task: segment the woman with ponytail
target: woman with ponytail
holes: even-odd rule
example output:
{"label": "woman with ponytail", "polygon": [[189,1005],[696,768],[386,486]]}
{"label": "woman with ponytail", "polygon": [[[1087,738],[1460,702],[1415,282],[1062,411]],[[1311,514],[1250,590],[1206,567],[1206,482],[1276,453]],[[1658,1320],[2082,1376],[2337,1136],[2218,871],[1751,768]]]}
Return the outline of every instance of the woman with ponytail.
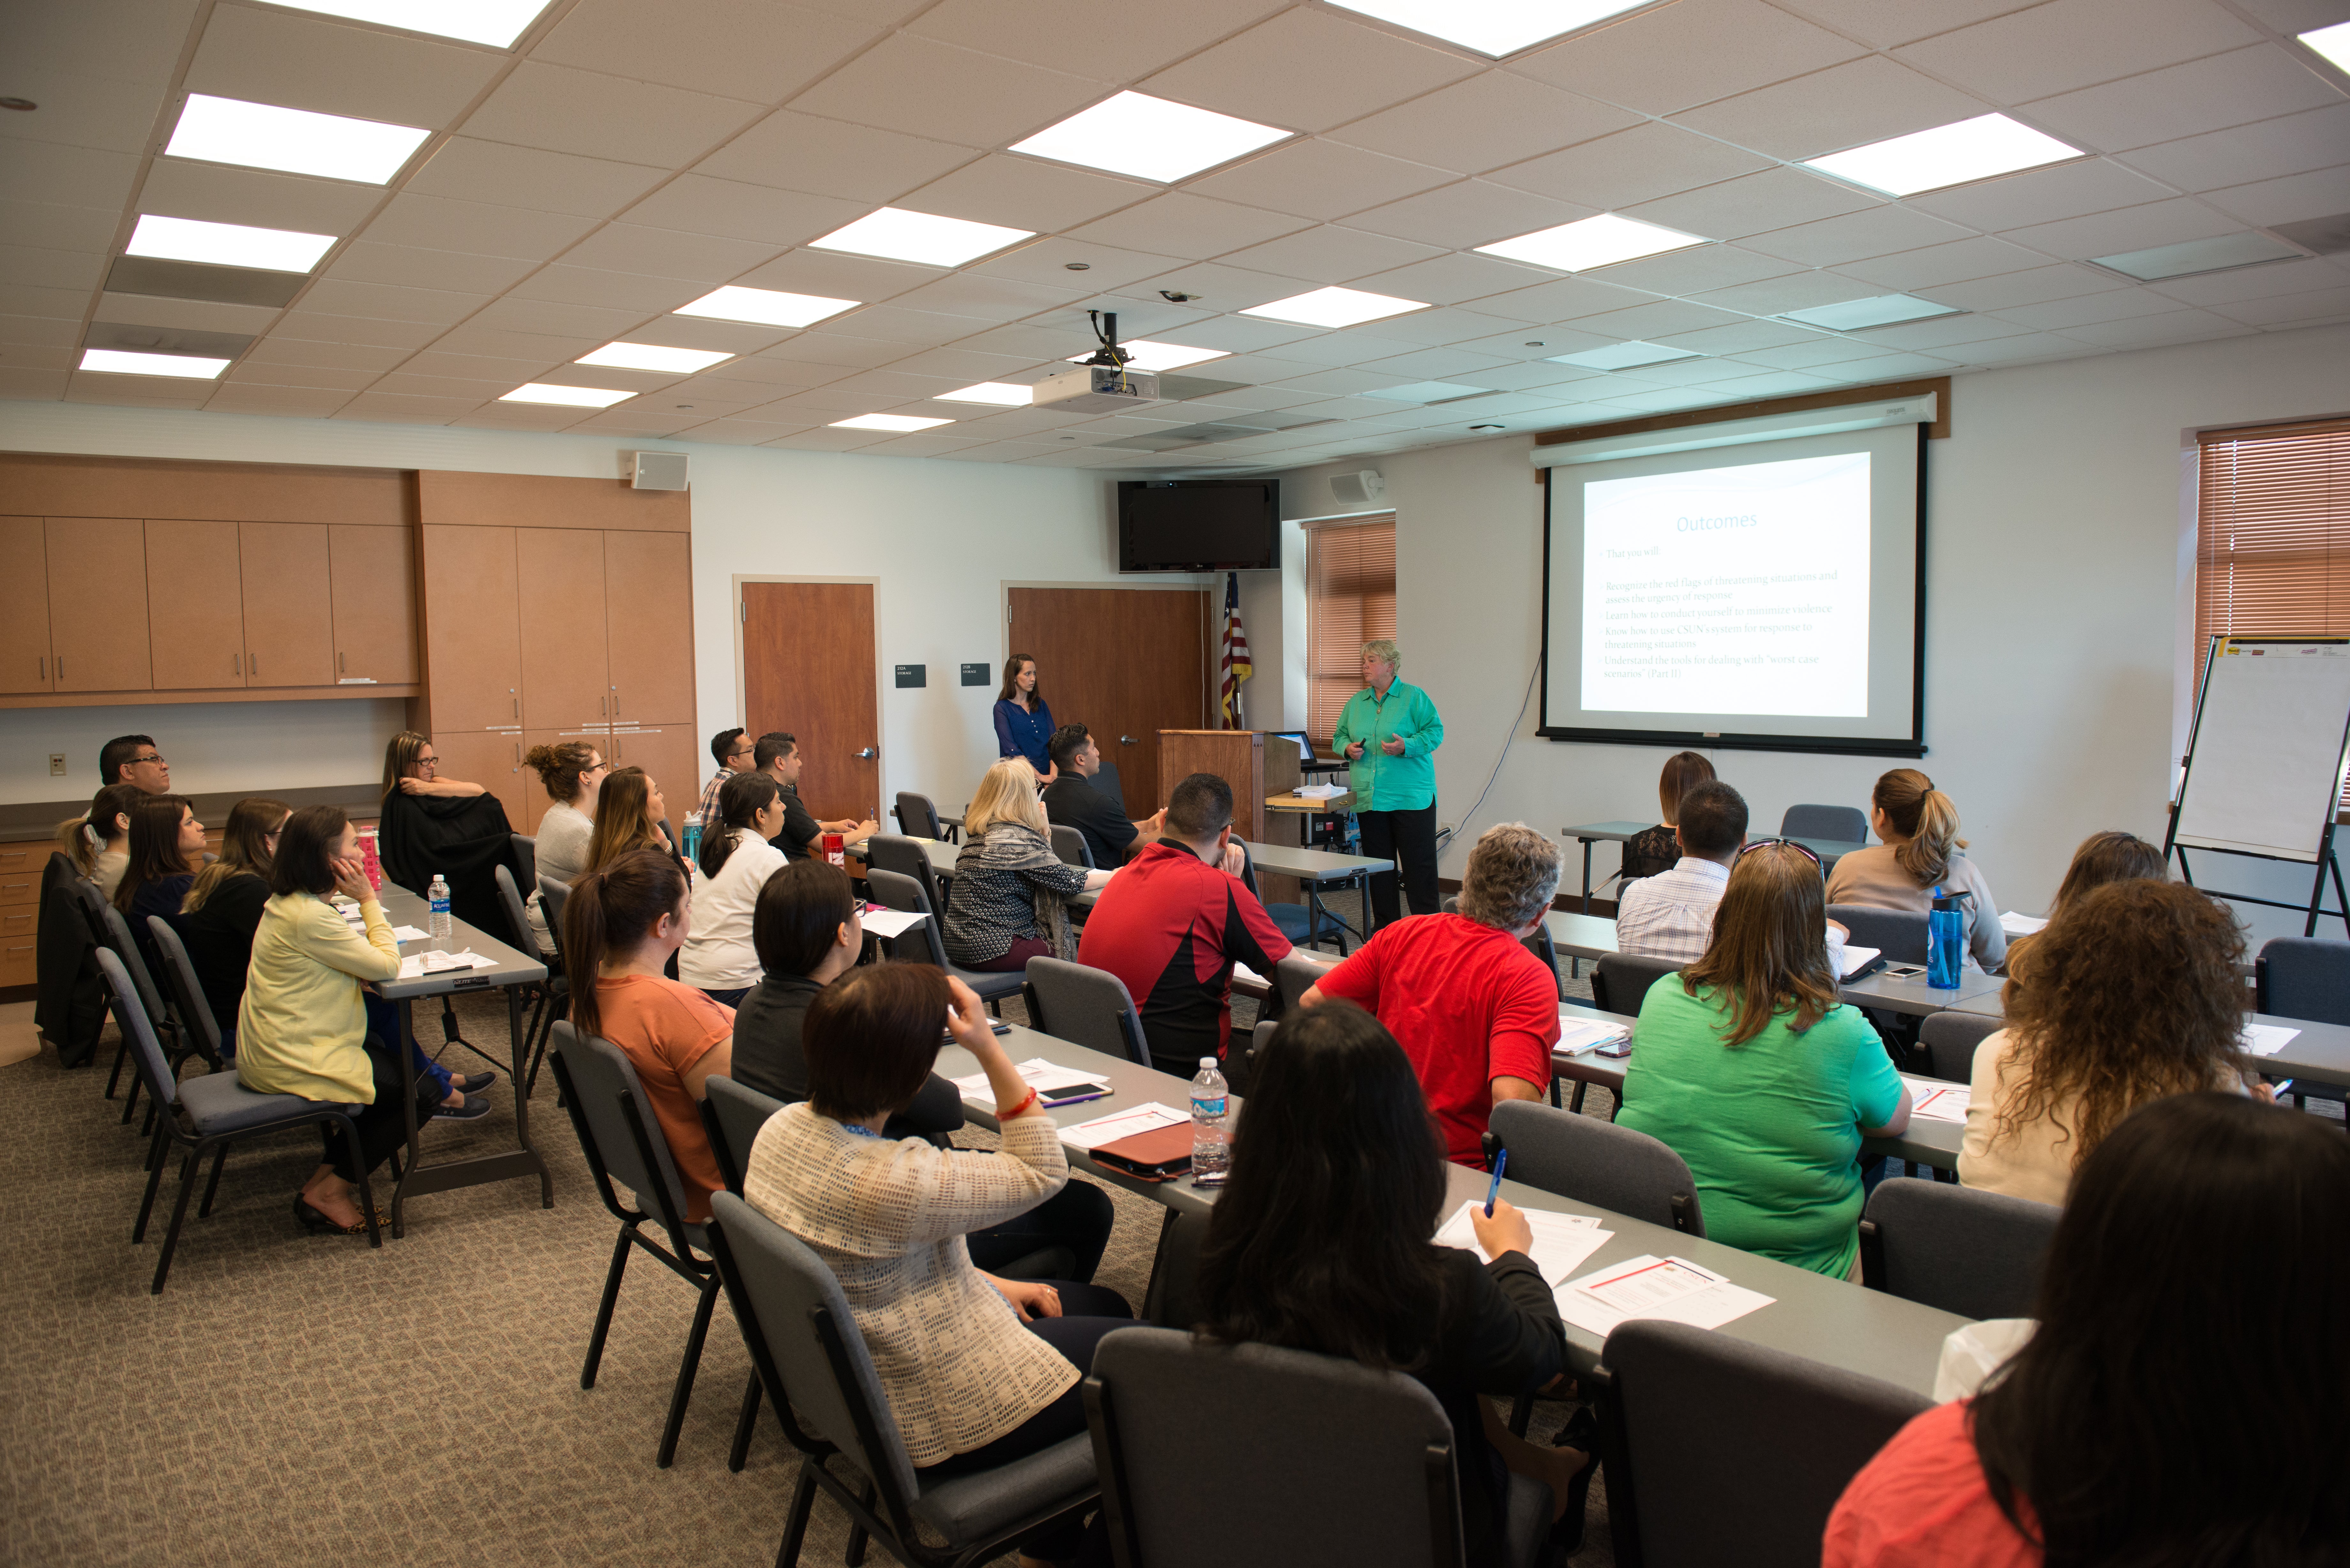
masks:
{"label": "woman with ponytail", "polygon": [[731,1075],[733,1012],[700,991],[666,977],[663,971],[689,935],[691,903],[686,877],[677,863],[660,849],[641,846],[620,853],[576,880],[562,916],[564,960],[572,992],[571,1022],[581,1035],[605,1038],[629,1058],[651,1105],[687,1195],[689,1222],[704,1222],[711,1214],[711,1197],[723,1184],[697,1108],[709,1076]]}
{"label": "woman with ponytail", "polygon": [[1962,854],[1968,841],[1959,836],[1960,818],[1954,804],[1920,771],[1902,767],[1881,774],[1872,794],[1871,827],[1883,843],[1842,856],[1827,878],[1826,902],[1926,913],[1937,893],[1969,896],[1964,907],[1970,925],[1968,968],[1995,971],[2006,957],[2006,941],[1996,902],[1980,868]]}
{"label": "woman with ponytail", "polygon": [[679,954],[679,980],[700,988],[723,1005],[734,1007],[762,978],[762,966],[754,941],[754,917],[763,887],[788,860],[768,839],[781,830],[787,812],[779,783],[770,774],[744,771],[726,778],[718,794],[718,819],[705,826],[700,848],[701,884],[696,925]]}
{"label": "woman with ponytail", "polygon": [[[600,785],[611,770],[599,752],[583,742],[537,745],[525,754],[525,765],[536,771],[552,803],[536,827],[533,856],[537,873],[567,885],[588,867]],[[518,889],[524,894],[534,935],[544,953],[554,954],[558,947],[555,934],[546,927],[537,888],[534,886]]]}

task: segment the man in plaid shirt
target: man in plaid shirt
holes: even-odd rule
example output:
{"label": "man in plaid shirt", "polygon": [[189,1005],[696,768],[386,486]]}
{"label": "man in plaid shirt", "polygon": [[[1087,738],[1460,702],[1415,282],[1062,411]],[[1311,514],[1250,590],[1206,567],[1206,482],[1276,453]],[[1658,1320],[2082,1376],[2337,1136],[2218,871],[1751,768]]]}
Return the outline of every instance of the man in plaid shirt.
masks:
{"label": "man in plaid shirt", "polygon": [[749,765],[755,750],[743,728],[724,730],[712,736],[709,743],[711,753],[720,770],[708,783],[702,794],[698,808],[704,826],[719,821],[719,794],[726,781]]}
{"label": "man in plaid shirt", "polygon": [[[1676,832],[1681,857],[1669,871],[1625,883],[1618,895],[1616,932],[1618,951],[1632,956],[1694,963],[1710,943],[1716,911],[1729,879],[1731,867],[1744,847],[1749,817],[1746,803],[1735,789],[1717,781],[1697,785],[1682,796]],[[1845,928],[1830,919],[1825,932],[1831,967],[1842,974]]]}

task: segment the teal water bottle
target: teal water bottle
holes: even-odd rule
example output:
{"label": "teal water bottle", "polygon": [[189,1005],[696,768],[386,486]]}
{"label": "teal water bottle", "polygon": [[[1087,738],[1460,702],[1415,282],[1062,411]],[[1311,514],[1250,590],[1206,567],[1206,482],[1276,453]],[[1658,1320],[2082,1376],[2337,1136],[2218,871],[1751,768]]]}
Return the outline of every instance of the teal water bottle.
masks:
{"label": "teal water bottle", "polygon": [[1928,983],[1930,988],[1954,990],[1959,986],[1966,950],[1967,915],[1964,907],[1970,895],[1964,893],[1946,894],[1939,885],[1934,890],[1929,925]]}

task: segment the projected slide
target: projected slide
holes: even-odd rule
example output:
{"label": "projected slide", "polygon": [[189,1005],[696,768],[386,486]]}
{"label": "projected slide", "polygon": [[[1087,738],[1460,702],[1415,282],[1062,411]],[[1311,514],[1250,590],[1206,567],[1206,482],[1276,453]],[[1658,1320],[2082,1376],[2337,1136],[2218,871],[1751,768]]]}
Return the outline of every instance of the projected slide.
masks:
{"label": "projected slide", "polygon": [[1586,711],[1866,718],[1869,692],[1871,456],[1862,452],[1591,482],[1584,488],[1581,706]]}

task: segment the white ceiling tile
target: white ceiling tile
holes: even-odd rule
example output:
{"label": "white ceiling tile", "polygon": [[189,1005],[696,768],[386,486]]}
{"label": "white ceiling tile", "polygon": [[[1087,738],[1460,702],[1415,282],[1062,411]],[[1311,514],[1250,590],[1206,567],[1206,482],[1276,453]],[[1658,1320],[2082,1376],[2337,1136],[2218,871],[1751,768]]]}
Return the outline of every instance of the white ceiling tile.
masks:
{"label": "white ceiling tile", "polygon": [[1341,284],[1444,254],[1439,248],[1352,228],[1325,224],[1241,251],[1222,258],[1227,263],[1326,285]]}
{"label": "white ceiling tile", "polygon": [[1617,340],[1652,341],[1658,337],[1691,332],[1707,327],[1740,324],[1744,318],[1730,311],[1683,300],[1661,300],[1624,309],[1581,317],[1575,322],[1576,328]]}
{"label": "white ceiling tile", "polygon": [[1095,336],[1082,317],[1065,324],[1036,322],[999,326],[962,340],[957,347],[975,351],[1025,357],[1033,363],[1051,363],[1090,351],[1098,346]]}
{"label": "white ceiling tile", "polygon": [[2232,303],[2341,286],[2345,282],[2343,272],[2326,259],[2296,258],[2176,279],[2157,285],[2147,292],[2163,295],[2185,304],[2227,309]]}
{"label": "white ceiling tile", "polygon": [[2055,264],[1937,287],[1938,300],[1970,310],[2004,312],[2014,306],[2037,304],[2135,286],[2128,280],[2091,266],[2071,264]]}
{"label": "white ceiling tile", "polygon": [[245,364],[269,364],[337,370],[365,370],[379,373],[390,370],[408,356],[409,350],[350,342],[317,341],[277,332],[262,339],[245,356]]}
{"label": "white ceiling tile", "polygon": [[96,374],[76,373],[71,376],[64,401],[123,406],[198,409],[213,390],[213,383],[107,373]]}
{"label": "white ceiling tile", "polygon": [[0,233],[31,246],[102,254],[111,249],[113,238],[122,220],[120,205],[113,209],[0,198]]}
{"label": "white ceiling tile", "polygon": [[367,389],[370,392],[402,395],[460,398],[473,403],[494,400],[513,389],[514,383],[499,379],[484,380],[420,374],[405,368],[379,379]]}
{"label": "white ceiling tile", "polygon": [[476,317],[452,329],[434,342],[433,352],[506,358],[542,366],[568,362],[609,340],[609,335],[599,332],[563,334],[513,328]]}
{"label": "white ceiling tile", "polygon": [[110,293],[101,293],[92,313],[92,319],[127,325],[184,328],[203,331],[254,335],[267,330],[282,313],[276,307],[246,306]]}
{"label": "white ceiling tile", "polygon": [[786,110],[773,113],[695,166],[698,173],[876,204],[885,203],[972,160],[976,153],[966,147]]}
{"label": "white ceiling tile", "polygon": [[1555,323],[1653,301],[1654,296],[1587,277],[1577,276],[1562,278],[1481,299],[1480,311],[1490,311],[1536,323]]}
{"label": "white ceiling tile", "polygon": [[1943,373],[1949,369],[1952,361],[1925,355],[1880,351],[1873,355],[1859,354],[1868,347],[1855,341],[1847,346],[1856,351],[1855,359],[1818,367],[1819,373],[1838,376],[1847,384],[1860,384]]}
{"label": "white ceiling tile", "polygon": [[[127,201],[137,174],[139,160],[136,155],[68,145],[18,140],[7,143],[5,156],[0,156],[0,201],[76,206],[120,207]],[[14,238],[37,240],[36,232],[12,234]]]}
{"label": "white ceiling tile", "polygon": [[[1493,307],[1493,299],[1480,299],[1472,308],[1441,306],[1389,318],[1376,324],[1380,335],[1420,344],[1451,346],[1513,358],[1520,357],[1514,345],[1528,337],[1541,337],[1534,319]],[[1494,297],[1513,297],[1524,291],[1512,291],[1510,296]]]}
{"label": "white ceiling tile", "polygon": [[464,324],[463,330],[475,327],[499,328],[516,333],[586,339],[576,353],[584,353],[635,328],[645,320],[646,311],[610,308],[522,297],[510,294],[492,303]]}
{"label": "white ceiling tile", "polygon": [[1827,272],[1803,272],[1696,296],[1703,303],[1753,316],[1773,316],[1789,311],[1866,297],[1879,290],[1863,282]]}
{"label": "white ceiling tile", "polygon": [[1855,335],[1864,340],[1899,349],[1939,352],[1946,347],[2018,336],[2028,330],[2025,327],[1993,317],[1970,315],[1943,317],[1909,325],[1890,327]]}
{"label": "white ceiling tile", "polygon": [[2343,103],[2344,96],[2280,44],[2262,44],[2028,104],[2023,112],[2033,124],[2085,148],[2113,152],[2180,139],[2300,110]]}
{"label": "white ceiling tile", "polygon": [[348,401],[354,393],[339,389],[242,383],[219,383],[203,405],[206,411],[288,417],[321,418],[330,416]]}
{"label": "white ceiling tile", "polygon": [[1651,122],[1494,172],[1490,182],[1578,204],[1587,211],[1610,211],[1771,168],[1769,159],[1667,124]]}
{"label": "white ceiling tile", "polygon": [[1856,346],[1846,339],[1807,333],[1804,340],[1772,348],[1744,349],[1738,351],[1737,357],[1743,361],[1761,364],[1776,369],[1799,369],[1843,364],[1853,358]]}
{"label": "white ceiling tile", "polygon": [[629,223],[764,244],[769,248],[806,243],[856,220],[871,209],[861,202],[689,173],[681,175],[621,214]]}
{"label": "white ceiling tile", "polygon": [[1457,55],[1343,18],[1336,13],[1295,7],[1139,84],[1145,92],[1270,125],[1312,131],[1325,130],[1476,73],[1480,67]]}
{"label": "white ceiling tile", "polygon": [[189,0],[82,0],[71,5],[19,5],[0,16],[0,49],[19,59],[75,58],[93,72],[123,80],[167,80],[173,71],[197,6]]}
{"label": "white ceiling tile", "polygon": [[2350,163],[2327,170],[2315,171],[2250,184],[2229,187],[2203,192],[2203,199],[2222,211],[2254,225],[2267,226],[2350,212]]}
{"label": "white ceiling tile", "polygon": [[345,234],[352,232],[387,196],[382,188],[224,165],[194,163],[161,157],[152,163],[134,206],[139,212],[316,234]]}
{"label": "white ceiling tile", "polygon": [[[139,155],[146,152],[165,99],[167,79],[134,80],[75,67],[90,62],[11,54],[7,77],[12,95],[31,99],[40,107],[35,113],[12,112],[0,129],[0,146],[22,140],[55,142]],[[0,51],[9,48],[5,37],[0,38]],[[19,14],[35,9],[19,5]]]}
{"label": "white ceiling tile", "polygon": [[875,368],[904,357],[907,350],[902,343],[872,337],[850,337],[827,331],[809,330],[795,334],[756,357],[756,365],[779,367],[805,380],[819,380],[819,376],[810,373],[810,367],[835,367],[835,376],[854,369]]}
{"label": "white ceiling tile", "polygon": [[1323,139],[1308,138],[1270,150],[1235,166],[1186,184],[1187,192],[1322,219],[1336,218],[1453,182],[1455,175],[1422,162],[1410,162]]}
{"label": "white ceiling tile", "polygon": [[2006,232],[2003,238],[2060,258],[2077,259],[2155,247],[2230,232],[2240,226],[2236,221],[2193,198],[2174,198],[2094,215],[2033,225]]}
{"label": "white ceiling tile", "polygon": [[[1385,337],[1371,329],[1359,327],[1325,332],[1281,347],[1279,357],[1302,365],[1322,368],[1354,366],[1419,351],[1418,346]],[[1392,385],[1402,379],[1389,374],[1383,385]]]}
{"label": "white ceiling tile", "polygon": [[1362,368],[1384,374],[1392,374],[1400,384],[1419,380],[1449,380],[1476,385],[1484,372],[1513,362],[1497,357],[1453,348],[1429,348],[1375,360],[1362,362]]}
{"label": "white ceiling tile", "polygon": [[580,0],[531,53],[531,58],[771,105],[808,84],[882,34],[881,26],[770,0],[666,0],[650,7],[632,0]]}
{"label": "white ceiling tile", "polygon": [[2150,347],[2243,334],[2252,328],[2212,312],[2191,309],[2159,315],[2138,317],[2067,329],[2065,336],[2115,348]]}
{"label": "white ceiling tile", "polygon": [[362,237],[372,242],[541,261],[558,254],[597,226],[593,220],[571,214],[537,212],[401,192],[397,193],[363,232]]}
{"label": "white ceiling tile", "polygon": [[1568,89],[1652,115],[1667,115],[1867,54],[1866,48],[1756,0],[1676,0],[1510,62],[1510,69]]}
{"label": "white ceiling tile", "polygon": [[1638,117],[1619,108],[1558,89],[1505,71],[1491,70],[1347,125],[1331,134],[1334,140],[1463,174],[1480,173],[1638,124]]}
{"label": "white ceiling tile", "polygon": [[2033,305],[2012,306],[1998,313],[2000,318],[2039,330],[2070,330],[2084,326],[2139,316],[2170,313],[2180,308],[2180,302],[2142,287],[2130,287]]}
{"label": "white ceiling tile", "polygon": [[0,245],[0,282],[88,291],[98,286],[107,263],[103,255],[87,252],[48,249],[19,244]]}
{"label": "white ceiling tile", "polygon": [[1070,237],[1080,241],[1096,240],[1122,247],[1144,249],[1190,259],[1217,256],[1310,226],[1309,221],[1266,210],[1173,191],[1072,231]]}
{"label": "white ceiling tile", "polygon": [[1878,47],[1889,47],[1948,31],[2022,7],[2034,0],[1776,0],[1783,7]]}
{"label": "white ceiling tile", "polygon": [[1888,204],[1749,237],[1743,244],[1745,248],[1813,266],[1828,266],[1968,236],[1969,231],[1899,204]]}
{"label": "white ceiling tile", "polygon": [[1018,320],[1052,309],[1070,308],[1092,292],[1082,287],[1079,275],[1063,275],[1070,280],[1066,286],[1046,286],[959,272],[897,296],[892,303],[906,309],[997,322]]}
{"label": "white ceiling tile", "polygon": [[418,352],[401,366],[403,373],[439,376],[469,381],[504,381],[506,389],[525,381],[541,380],[573,357],[567,355],[540,359],[521,359],[452,352],[437,347]]}
{"label": "white ceiling tile", "polygon": [[2350,286],[2319,291],[2231,302],[2214,307],[2218,313],[2250,325],[2271,328],[2338,319],[2350,315]]}
{"label": "white ceiling tile", "polygon": [[664,169],[463,137],[452,138],[401,185],[404,192],[598,218],[614,214],[667,176]]}
{"label": "white ceiling tile", "polygon": [[995,327],[997,323],[984,318],[951,316],[941,313],[910,309],[896,305],[868,306],[826,323],[826,330],[844,336],[880,339],[906,346],[899,350],[900,355],[917,348],[956,342]]}
{"label": "white ceiling tile", "polygon": [[993,148],[1021,139],[1110,94],[1107,85],[1098,78],[1045,68],[899,33],[856,57],[793,100],[795,110],[913,135]]}
{"label": "white ceiling tile", "polygon": [[1164,187],[1004,153],[991,153],[907,194],[898,204],[920,212],[1036,232],[1058,231],[1158,195]]}
{"label": "white ceiling tile", "polygon": [[1837,385],[1836,378],[1790,370],[1777,370],[1758,375],[1741,377],[1718,384],[1719,389],[1740,400],[1799,394]]}
{"label": "white ceiling tile", "polygon": [[[1755,351],[1820,343],[1821,334],[1795,325],[1778,321],[1743,320],[1732,324],[1700,328],[1694,331],[1669,334],[1665,340],[1672,346],[1709,355],[1751,357]],[[1786,369],[1794,367],[1780,365],[1773,369]]]}
{"label": "white ceiling tile", "polygon": [[365,282],[493,295],[504,291],[525,276],[538,263],[525,260],[361,241],[342,250],[326,275]]}
{"label": "white ceiling tile", "polygon": [[336,278],[322,278],[311,285],[296,301],[296,310],[381,320],[450,325],[488,304],[492,296],[421,288],[401,287]]}
{"label": "white ceiling tile", "polygon": [[690,427],[679,433],[679,439],[690,441],[730,445],[760,445],[790,432],[793,428],[729,417],[713,420]]}
{"label": "white ceiling tile", "polygon": [[[1175,337],[1182,346],[1220,350],[1233,355],[1267,351],[1278,353],[1284,345],[1315,335],[1324,329],[1227,315],[1184,325]],[[1172,374],[1226,380],[1239,379],[1228,374],[1225,361],[1192,366]],[[1128,336],[1121,315],[1121,337]],[[1234,296],[1234,303],[1249,296]]]}
{"label": "white ceiling tile", "polygon": [[627,162],[646,162],[676,167],[721,144],[748,125],[759,109],[744,101],[525,59],[465,121],[467,134],[480,139]]}
{"label": "white ceiling tile", "polygon": [[225,4],[214,6],[183,83],[186,90],[281,106],[434,129],[446,129],[508,62],[503,53],[284,11]]}
{"label": "white ceiling tile", "polygon": [[1977,236],[1844,265],[1838,271],[1884,286],[1888,292],[1912,292],[1933,289],[1944,285],[2034,269],[2045,261],[2041,254],[1991,237]]}
{"label": "white ceiling tile", "polygon": [[2126,156],[2131,167],[2191,192],[2244,183],[2332,165],[2341,161],[2343,148],[2350,145],[2350,104],[2343,104],[2137,150]]}
{"label": "white ceiling tile", "polygon": [[[395,350],[403,357],[435,340],[446,330],[444,323],[395,317],[387,314],[367,317],[339,313],[329,307],[351,303],[330,295],[324,307],[290,309],[280,320],[267,341],[305,340],[328,346],[354,345],[383,350]],[[362,302],[380,310],[398,308],[372,300]]]}
{"label": "white ceiling tile", "polygon": [[2054,0],[1896,50],[1898,57],[2001,105],[2016,105],[2258,42],[2261,35],[2211,0]]}
{"label": "white ceiling tile", "polygon": [[410,423],[443,424],[478,407],[482,400],[459,397],[428,397],[369,392],[358,393],[335,417],[342,419]]}
{"label": "white ceiling tile", "polygon": [[1176,60],[1283,9],[1289,0],[1190,0],[1180,5],[1106,7],[1090,0],[947,0],[921,15],[908,29],[916,34],[976,50],[1061,69],[1081,60],[1088,73],[1111,81],[1128,80]]}
{"label": "white ceiling tile", "polygon": [[2337,22],[2350,21],[2350,0],[2236,0],[2238,9],[2283,34],[2296,34]]}
{"label": "white ceiling tile", "polygon": [[737,285],[869,303],[888,299],[947,275],[945,269],[830,252],[802,249],[788,254],[733,280]]}
{"label": "white ceiling tile", "polygon": [[2099,351],[2077,337],[2054,333],[2028,333],[2020,336],[1947,346],[1937,350],[1937,355],[1958,366],[2001,366],[2083,356],[2085,349],[2092,353]]}
{"label": "white ceiling tile", "polygon": [[1630,216],[1710,239],[1729,240],[1783,228],[1791,224],[1878,206],[1878,200],[1856,189],[1794,168],[1780,167],[1640,204],[1627,210]]}
{"label": "white ceiling tile", "polygon": [[530,300],[602,308],[637,317],[671,311],[707,292],[710,280],[683,279],[579,266],[562,262],[543,266],[504,296],[507,301]]}
{"label": "white ceiling tile", "polygon": [[961,348],[933,349],[894,362],[894,368],[908,373],[951,379],[960,386],[993,379],[1026,384],[1035,377],[1035,362],[1027,357],[985,353]]}
{"label": "white ceiling tile", "polygon": [[1595,209],[1480,181],[1465,181],[1350,216],[1347,225],[1448,248],[1471,248],[1594,215]]}
{"label": "white ceiling tile", "polygon": [[1489,256],[1456,253],[1358,278],[1354,286],[1367,291],[1440,305],[1451,305],[1497,296],[1508,296],[1555,276],[1552,273]]}
{"label": "white ceiling tile", "polygon": [[[976,263],[966,271],[1055,287],[1074,279],[1093,289],[1115,288],[1182,265],[1179,258],[1048,235]],[[1072,270],[1073,264],[1083,264],[1079,270]]]}
{"label": "white ceiling tile", "polygon": [[1906,205],[1973,229],[1994,232],[2158,201],[2173,193],[2169,189],[2110,160],[2098,158],[2023,171],[1909,198]]}
{"label": "white ceiling tile", "polygon": [[79,320],[89,303],[88,288],[50,287],[33,285],[0,284],[0,314]]}
{"label": "white ceiling tile", "polygon": [[1985,111],[1982,101],[1880,56],[1869,56],[1690,110],[1675,117],[1677,123],[1779,159],[1806,159],[1970,118]]}
{"label": "white ceiling tile", "polygon": [[1685,296],[1786,275],[1800,269],[1794,264],[1733,245],[1711,244],[1615,265],[1605,270],[1608,281],[1661,295]]}
{"label": "white ceiling tile", "polygon": [[728,238],[629,223],[609,223],[563,254],[563,265],[720,284],[773,258],[779,247],[775,243]]}

